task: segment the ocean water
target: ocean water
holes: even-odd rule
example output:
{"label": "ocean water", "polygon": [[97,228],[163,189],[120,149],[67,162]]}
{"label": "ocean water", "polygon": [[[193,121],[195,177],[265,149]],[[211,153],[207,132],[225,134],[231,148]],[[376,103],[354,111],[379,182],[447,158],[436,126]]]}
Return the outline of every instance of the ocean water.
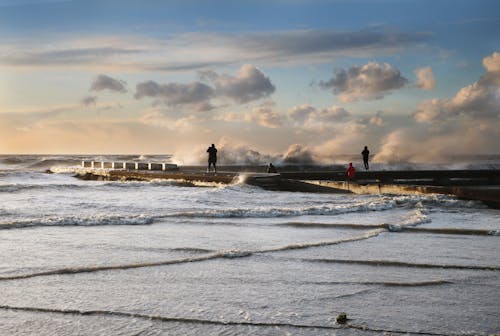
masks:
{"label": "ocean water", "polygon": [[[500,212],[475,201],[465,201],[443,195],[334,195],[267,191],[240,183],[230,185],[204,184],[189,186],[173,181],[132,182],[84,181],[73,178],[70,167],[79,165],[84,156],[0,156],[0,335],[400,335],[487,335],[500,333]],[[336,316],[344,311],[349,319],[346,325],[336,324]],[[102,159],[145,160],[149,157],[117,156]],[[66,173],[46,174],[45,169],[63,166]],[[469,157],[468,167],[482,164]],[[167,156],[152,159],[168,160]]]}

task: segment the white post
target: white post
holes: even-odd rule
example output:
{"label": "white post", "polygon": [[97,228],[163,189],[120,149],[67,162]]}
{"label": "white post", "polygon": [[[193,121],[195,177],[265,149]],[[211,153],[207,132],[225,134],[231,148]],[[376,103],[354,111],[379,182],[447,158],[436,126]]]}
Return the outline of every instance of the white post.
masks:
{"label": "white post", "polygon": [[95,162],[93,161],[91,161],[91,167],[92,169],[95,168]]}
{"label": "white post", "polygon": [[101,169],[105,168],[104,167],[104,161],[101,161]]}
{"label": "white post", "polygon": [[139,168],[139,163],[137,162],[135,162],[135,169],[138,170]]}
{"label": "white post", "polygon": [[162,170],[165,171],[166,169],[166,164],[164,163],[162,163]]}

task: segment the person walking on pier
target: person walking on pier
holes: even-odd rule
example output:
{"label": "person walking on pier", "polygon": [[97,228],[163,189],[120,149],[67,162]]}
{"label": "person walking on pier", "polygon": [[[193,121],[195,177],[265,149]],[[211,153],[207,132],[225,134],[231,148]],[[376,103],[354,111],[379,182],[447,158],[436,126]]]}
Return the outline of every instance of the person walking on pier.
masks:
{"label": "person walking on pier", "polygon": [[367,146],[365,146],[363,151],[361,152],[363,159],[365,170],[369,170],[369,165],[368,163],[369,159],[369,155],[370,151],[368,150]]}
{"label": "person walking on pier", "polygon": [[207,149],[207,153],[209,153],[208,158],[208,167],[207,172],[210,172],[210,168],[212,164],[214,169],[215,174],[217,171],[216,167],[217,155],[217,149],[216,149],[214,144],[213,144]]}

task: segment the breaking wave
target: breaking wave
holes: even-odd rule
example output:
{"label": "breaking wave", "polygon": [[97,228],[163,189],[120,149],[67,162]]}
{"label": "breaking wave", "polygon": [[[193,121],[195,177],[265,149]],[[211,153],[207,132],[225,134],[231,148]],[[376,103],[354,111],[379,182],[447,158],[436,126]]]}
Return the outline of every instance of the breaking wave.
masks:
{"label": "breaking wave", "polygon": [[164,217],[189,217],[212,218],[264,218],[287,217],[295,216],[322,215],[335,215],[359,212],[382,211],[392,209],[395,204],[390,203],[371,203],[347,205],[341,205],[335,204],[319,206],[312,206],[300,208],[260,208],[262,209],[250,208],[220,209],[181,211],[170,214]]}
{"label": "breaking wave", "polygon": [[11,229],[36,227],[57,226],[93,226],[116,225],[149,225],[156,221],[154,217],[149,216],[142,214],[130,216],[114,215],[84,216],[52,217],[38,219],[27,219],[11,222],[0,223],[0,230]]}

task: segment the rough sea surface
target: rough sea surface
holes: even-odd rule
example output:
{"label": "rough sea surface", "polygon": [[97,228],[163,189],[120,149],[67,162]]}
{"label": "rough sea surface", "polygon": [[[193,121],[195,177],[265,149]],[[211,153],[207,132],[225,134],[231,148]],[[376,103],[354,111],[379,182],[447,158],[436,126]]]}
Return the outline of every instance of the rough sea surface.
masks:
{"label": "rough sea surface", "polygon": [[[399,335],[486,335],[500,333],[500,212],[475,201],[465,201],[442,195],[358,195],[275,192],[237,183],[231,185],[203,184],[191,186],[174,181],[132,182],[80,181],[69,173],[45,174],[46,168],[78,166],[83,156],[0,156],[0,335]],[[348,324],[336,324],[336,316],[345,311]],[[112,158],[130,160],[134,157]]]}

